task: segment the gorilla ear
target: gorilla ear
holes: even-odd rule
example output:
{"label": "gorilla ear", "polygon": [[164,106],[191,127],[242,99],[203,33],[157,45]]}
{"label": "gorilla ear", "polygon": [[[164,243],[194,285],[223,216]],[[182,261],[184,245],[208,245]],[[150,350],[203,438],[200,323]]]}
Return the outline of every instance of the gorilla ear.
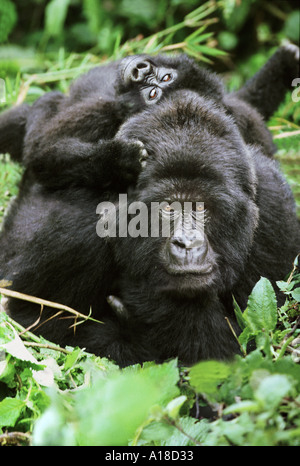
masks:
{"label": "gorilla ear", "polygon": [[23,104],[12,109],[6,111],[0,115],[0,153],[9,153],[13,161],[21,163],[22,161],[23,144],[24,140],[27,118],[30,108],[27,104]]}

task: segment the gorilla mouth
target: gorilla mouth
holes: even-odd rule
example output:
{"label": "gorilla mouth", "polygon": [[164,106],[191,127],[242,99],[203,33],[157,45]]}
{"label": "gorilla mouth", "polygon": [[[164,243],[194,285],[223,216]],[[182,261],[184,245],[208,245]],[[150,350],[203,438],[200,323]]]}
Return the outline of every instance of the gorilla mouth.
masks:
{"label": "gorilla mouth", "polygon": [[163,254],[164,258],[164,266],[169,275],[198,275],[198,276],[210,274],[213,270],[213,253],[207,241],[203,242],[202,246],[188,248],[183,246],[177,239],[173,239],[166,244]]}
{"label": "gorilla mouth", "polygon": [[213,270],[213,268],[212,264],[206,264],[202,266],[201,265],[185,264],[187,265],[169,264],[166,267],[167,272],[171,275],[187,275],[191,274],[195,275],[206,275],[210,274]]}
{"label": "gorilla mouth", "polygon": [[174,296],[184,297],[186,299],[192,298],[202,294],[217,283],[217,277],[215,274],[215,267],[212,265],[208,266],[206,265],[202,267],[183,267],[169,266],[166,268],[167,276],[160,280],[156,287],[156,292],[159,293],[168,294]]}

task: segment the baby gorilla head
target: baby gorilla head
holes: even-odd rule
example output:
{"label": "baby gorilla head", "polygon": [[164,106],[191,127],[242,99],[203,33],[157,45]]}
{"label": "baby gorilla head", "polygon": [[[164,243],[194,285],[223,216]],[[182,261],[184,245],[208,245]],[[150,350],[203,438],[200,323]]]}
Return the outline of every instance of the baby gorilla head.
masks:
{"label": "baby gorilla head", "polygon": [[217,100],[223,99],[223,86],[217,76],[212,73],[208,73],[205,69],[201,68],[191,59],[184,55],[180,55],[180,60],[177,55],[176,57],[160,55],[155,56],[143,55],[137,55],[124,58],[120,63],[118,72],[119,76],[119,91],[121,95],[128,91],[136,101],[136,89],[138,91],[143,103],[147,106],[158,102],[164,97],[173,89],[186,89],[195,90],[199,93]]}
{"label": "baby gorilla head", "polygon": [[131,57],[131,56],[122,60],[121,69],[121,75],[126,86],[133,83],[139,85],[142,98],[146,104],[150,104],[157,103],[163,95],[163,91],[171,84],[175,82],[178,76],[177,71],[174,69],[163,66],[156,65],[153,60],[146,56],[137,56]]}
{"label": "baby gorilla head", "polygon": [[[216,104],[189,91],[177,91],[162,104],[132,118],[121,128],[118,137],[139,139],[143,142],[148,152],[147,164],[140,176],[136,191],[132,195],[132,199],[141,201],[148,206],[148,234],[137,238],[118,238],[116,242],[117,256],[132,282],[146,278],[153,288],[175,293],[201,293],[213,285],[220,290],[230,287],[243,268],[253,240],[253,235],[257,222],[257,208],[254,201],[256,190],[256,180],[252,159],[232,119]],[[153,209],[156,205],[161,221],[159,234],[153,235]],[[169,235],[163,234],[163,221],[167,217],[171,226]]]}

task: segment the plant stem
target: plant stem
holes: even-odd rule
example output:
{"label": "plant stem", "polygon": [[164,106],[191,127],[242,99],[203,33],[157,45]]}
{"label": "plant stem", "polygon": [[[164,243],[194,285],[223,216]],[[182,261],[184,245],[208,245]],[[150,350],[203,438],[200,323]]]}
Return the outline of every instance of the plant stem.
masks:
{"label": "plant stem", "polygon": [[46,300],[14,291],[3,288],[0,288],[0,294],[11,297],[30,302],[38,304],[42,306],[46,306],[73,314],[76,318],[80,317],[86,320],[90,320],[94,322],[100,323],[104,323],[84,314],[80,313],[72,308],[58,303]]}
{"label": "plant stem", "polygon": [[67,350],[58,346],[56,346],[49,344],[42,343],[32,342],[25,341],[24,344],[26,346],[42,348],[50,349],[51,350],[55,350],[61,352],[65,354],[70,354],[72,351]]}
{"label": "plant stem", "polygon": [[10,445],[19,445],[21,441],[22,442],[24,443],[24,442],[28,445],[30,442],[31,437],[29,434],[20,432],[7,432],[5,433],[0,435],[0,444],[1,446]]}
{"label": "plant stem", "polygon": [[229,326],[234,336],[237,341],[244,356],[247,356],[247,354],[243,347],[242,347],[236,334],[228,318],[228,317],[225,316],[225,319]]}
{"label": "plant stem", "polygon": [[166,423],[174,427],[178,430],[184,435],[190,439],[195,445],[202,446],[202,444],[198,441],[183,430],[182,428],[178,423],[166,416],[163,419]]}
{"label": "plant stem", "polygon": [[277,360],[283,357],[284,354],[290,342],[294,339],[294,335],[291,336],[286,340],[282,346],[280,351],[276,359]]}

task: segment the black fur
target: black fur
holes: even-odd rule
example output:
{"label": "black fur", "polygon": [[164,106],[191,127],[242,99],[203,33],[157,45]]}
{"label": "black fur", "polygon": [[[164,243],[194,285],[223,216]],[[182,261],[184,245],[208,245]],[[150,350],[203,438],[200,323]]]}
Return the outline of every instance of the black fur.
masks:
{"label": "black fur", "polygon": [[141,139],[150,154],[146,168],[140,176],[137,190],[131,199],[147,202],[181,199],[205,202],[208,220],[205,229],[215,259],[213,271],[208,274],[168,274],[168,238],[118,238],[114,244],[118,267],[122,271],[119,295],[128,314],[132,335],[143,335],[144,344],[150,353],[150,358],[160,361],[176,356],[187,365],[208,358],[228,359],[238,350],[236,342],[225,320],[227,316],[239,334],[232,307],[233,294],[242,308],[246,307],[248,295],[261,276],[269,278],[273,284],[291,270],[293,261],[300,250],[300,235],[293,198],[289,186],[282,176],[275,161],[267,157],[259,150],[244,144],[236,126],[226,113],[212,102],[190,93],[178,92],[172,99],[153,110],[134,117],[121,128],[122,136]]}
{"label": "black fur", "polygon": [[[139,177],[136,191],[131,192],[129,200],[160,201],[173,196],[204,202],[208,212],[206,234],[215,259],[213,271],[207,275],[195,274],[172,275],[166,271],[167,257],[162,253],[166,238],[99,238],[96,233],[96,205],[105,200],[118,203],[117,192],[105,195],[87,186],[72,186],[64,189],[50,190],[35,180],[29,172],[24,176],[20,192],[7,217],[0,239],[0,279],[12,280],[12,289],[68,305],[87,315],[91,307],[94,318],[102,320],[105,324],[85,323],[77,327],[75,337],[69,321],[54,319],[37,329],[45,337],[62,345],[75,344],[97,354],[110,357],[122,365],[154,359],[158,361],[177,356],[186,364],[207,358],[229,359],[239,349],[225,321],[226,315],[238,332],[232,309],[232,292],[242,308],[255,282],[263,275],[274,281],[282,278],[289,272],[294,258],[299,251],[299,233],[293,197],[274,160],[267,157],[257,148],[246,145],[233,118],[229,116],[222,106],[210,99],[205,99],[192,92],[179,91],[168,99],[131,118],[119,131],[117,138],[142,141],[148,152],[148,163]],[[8,305],[10,315],[26,327],[35,321],[40,311],[39,306],[10,298]],[[105,298],[112,294],[120,295],[128,314],[113,313]],[[42,320],[54,313],[44,308]]]}
{"label": "black fur", "polygon": [[[47,94],[30,107],[22,106],[5,113],[0,117],[0,151],[9,151],[15,160],[22,160],[26,167],[19,193],[6,218],[0,238],[0,279],[12,280],[12,289],[68,305],[86,314],[92,309],[94,317],[105,321],[104,325],[88,323],[79,326],[75,333],[68,329],[69,321],[52,320],[39,330],[45,337],[62,344],[78,344],[98,354],[112,357],[122,365],[155,358],[159,360],[176,354],[188,363],[200,358],[230,356],[237,348],[222,319],[226,308],[232,317],[230,292],[234,291],[243,306],[245,297],[261,273],[277,280],[286,271],[294,254],[296,226],[290,193],[273,163],[252,147],[247,155],[238,128],[245,141],[260,146],[265,154],[271,155],[273,148],[270,136],[257,112],[246,103],[254,89],[245,90],[242,102],[236,95],[224,95],[222,84],[216,76],[200,69],[188,58],[142,57],[159,65],[176,68],[178,79],[164,94],[187,86],[211,99],[206,101],[192,94],[184,94],[149,110],[133,119],[114,137],[123,121],[146,106],[140,91],[145,82],[124,84],[121,63],[94,69],[74,83],[68,96],[55,92]],[[188,278],[193,286],[192,298],[188,300],[183,285],[177,288],[183,292],[174,298],[153,296],[157,267],[159,272],[160,264],[155,252],[158,242],[136,240],[132,246],[131,240],[109,241],[96,236],[96,205],[103,200],[117,202],[119,193],[136,180],[141,168],[142,147],[135,140],[144,141],[150,158],[148,166],[140,178],[139,190],[133,196],[133,200],[145,194],[152,200],[151,184],[156,183],[159,194],[163,194],[168,185],[163,180],[181,183],[182,177],[187,182],[186,189],[192,194],[196,178],[204,175],[201,160],[215,173],[232,184],[232,201],[227,198],[229,218],[232,224],[238,200],[240,184],[244,183],[244,201],[251,199],[249,206],[244,203],[234,232],[227,228],[228,219],[219,204],[222,195],[215,201],[212,190],[212,211],[220,209],[220,218],[216,216],[217,227],[213,228],[213,245],[226,239],[227,249],[219,259],[226,273],[210,285],[219,293],[203,293],[203,309],[216,308],[216,314],[201,313],[206,323],[198,321],[194,305],[201,288],[196,280]],[[33,324],[40,311],[39,306],[12,299],[8,305],[12,316],[26,326]],[[249,266],[245,254],[252,238],[254,214],[250,206],[263,212],[258,238],[252,245],[253,263]],[[105,298],[112,293],[120,293],[129,311],[129,318],[114,314]],[[194,336],[190,343],[185,335],[179,342],[170,314],[177,311],[182,310],[182,325],[186,336],[189,330]],[[145,312],[153,313],[153,330],[149,331]],[[141,289],[136,289],[137,282],[128,283],[127,277],[135,278],[139,270]],[[155,261],[148,284],[143,277],[152,269],[148,256]],[[167,340],[168,329],[175,331],[172,345]],[[161,325],[158,330],[159,315],[153,308],[155,302],[161,311]],[[44,308],[42,322],[54,312]],[[214,144],[203,139],[205,133],[213,136]],[[185,169],[191,174],[193,183],[183,177]],[[214,343],[205,350],[205,338],[211,339]],[[255,199],[255,174],[259,180]],[[196,194],[203,195],[211,190],[199,192],[196,184]],[[201,324],[207,326],[207,334],[203,334]],[[228,150],[229,138],[234,152]],[[219,325],[224,331],[214,333]],[[188,131],[184,121],[194,129]],[[277,215],[282,214],[282,227]],[[182,143],[188,138],[190,145]]]}
{"label": "black fur", "polygon": [[31,110],[28,104],[22,104],[24,105],[17,106],[4,112],[0,116],[0,153],[9,153],[12,159],[16,162],[21,162],[23,157],[23,147],[26,130],[27,119],[29,114]]}
{"label": "black fur", "polygon": [[279,48],[276,52],[259,71],[257,74],[246,83],[244,87],[235,93],[237,98],[248,103],[258,111],[262,116],[266,120],[271,117],[285,97],[287,89],[291,89],[293,79],[300,76],[299,46],[288,44]]}
{"label": "black fur", "polygon": [[[132,170],[136,173],[138,166],[139,150],[133,151],[132,160],[123,161],[122,149],[114,144],[111,151],[107,146],[127,117],[145,108],[147,104],[142,94],[149,85],[149,75],[141,82],[124,82],[124,60],[104,66],[97,67],[81,77],[72,85],[68,96],[55,92],[49,93],[39,99],[32,107],[22,105],[5,112],[0,117],[0,153],[9,152],[14,160],[23,163],[33,171],[38,180],[49,186],[55,187],[73,184],[103,186],[103,177],[96,175],[103,166],[107,169],[111,165],[115,174],[121,168],[128,173]],[[155,56],[140,56],[158,70],[166,67],[176,70],[177,78],[169,85],[163,88],[163,97],[167,96],[171,90],[187,88],[223,104],[234,117],[246,142],[259,144],[267,155],[272,155],[275,149],[270,134],[261,121],[268,118],[278,107],[297,72],[298,63],[296,46],[289,45],[279,49],[260,71],[238,92],[226,95],[221,82],[216,75],[198,67],[194,61],[183,55],[175,57]],[[118,155],[117,160],[106,162],[107,150]],[[117,175],[111,181],[107,175],[105,185],[120,181]],[[74,174],[70,174],[70,165],[74,166]],[[84,172],[85,177],[79,176]],[[127,182],[131,181],[130,175]]]}

